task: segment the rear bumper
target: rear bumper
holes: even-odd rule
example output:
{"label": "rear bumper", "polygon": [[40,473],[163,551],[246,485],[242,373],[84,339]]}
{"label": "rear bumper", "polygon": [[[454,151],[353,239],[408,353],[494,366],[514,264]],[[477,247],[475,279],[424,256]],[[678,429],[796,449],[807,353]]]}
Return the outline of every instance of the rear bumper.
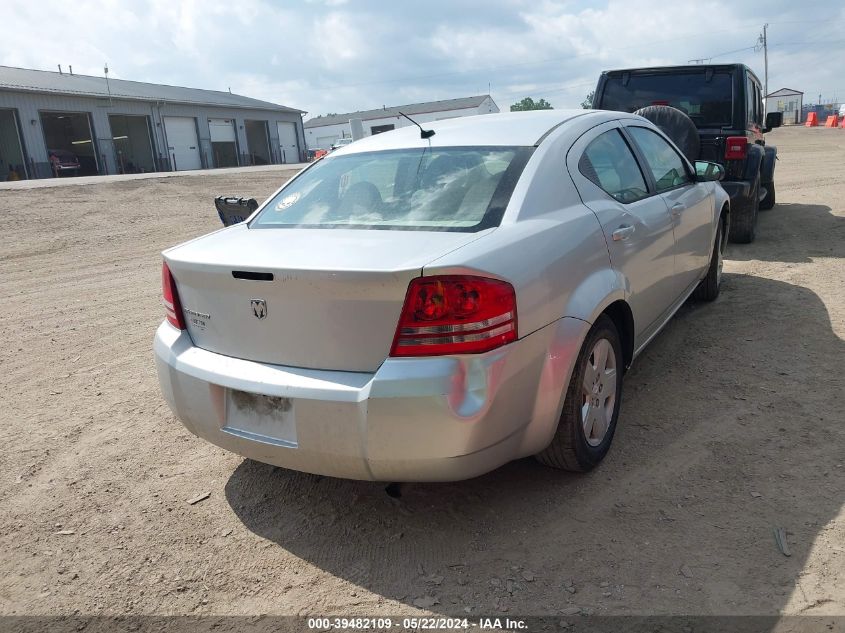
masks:
{"label": "rear bumper", "polygon": [[578,319],[564,318],[514,343],[485,354],[448,357],[387,359],[375,373],[324,371],[276,366],[223,356],[195,347],[188,334],[164,322],[155,335],[154,348],[161,389],[170,407],[192,433],[223,448],[255,460],[296,470],[344,478],[385,481],[439,481],[464,479],[483,474],[511,460],[536,453],[547,446],[555,430],[566,385],[582,341],[590,325]]}

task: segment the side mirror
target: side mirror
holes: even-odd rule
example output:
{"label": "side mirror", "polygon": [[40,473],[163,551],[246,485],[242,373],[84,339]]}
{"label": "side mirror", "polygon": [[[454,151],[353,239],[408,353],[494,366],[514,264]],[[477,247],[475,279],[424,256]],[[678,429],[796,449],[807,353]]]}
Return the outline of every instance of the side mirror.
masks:
{"label": "side mirror", "polygon": [[783,112],[771,112],[766,114],[765,128],[763,132],[767,132],[773,129],[781,126],[783,122]]}
{"label": "side mirror", "polygon": [[259,206],[257,201],[253,198],[247,198],[231,196],[217,196],[214,200],[216,209],[219,217],[224,226],[230,226],[245,221]]}
{"label": "side mirror", "polygon": [[721,164],[707,161],[696,161],[695,164],[696,176],[699,181],[722,181],[725,175],[725,170]]}

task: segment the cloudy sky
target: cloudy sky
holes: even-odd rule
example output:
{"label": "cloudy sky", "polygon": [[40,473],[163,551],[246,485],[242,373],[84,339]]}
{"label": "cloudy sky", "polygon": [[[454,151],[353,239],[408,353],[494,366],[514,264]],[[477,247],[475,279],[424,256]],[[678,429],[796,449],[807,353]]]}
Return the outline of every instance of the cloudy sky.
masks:
{"label": "cloudy sky", "polygon": [[423,2],[360,0],[144,0],[124,1],[40,0],[36,2],[12,2],[5,12],[0,64],[48,70],[72,64],[75,73],[100,75],[107,61],[111,77],[203,88],[225,90],[306,110],[309,116],[487,93],[488,89],[502,110],[525,96],[544,97],[556,107],[577,107],[593,86],[601,69],[647,65],[682,64],[695,59],[745,62],[763,78],[763,52],[754,48],[764,23],[769,23],[769,90],[788,87],[806,92],[805,101],[845,99],[845,2],[824,0],[809,4],[790,0],[643,0],[639,1],[467,0],[427,0]]}

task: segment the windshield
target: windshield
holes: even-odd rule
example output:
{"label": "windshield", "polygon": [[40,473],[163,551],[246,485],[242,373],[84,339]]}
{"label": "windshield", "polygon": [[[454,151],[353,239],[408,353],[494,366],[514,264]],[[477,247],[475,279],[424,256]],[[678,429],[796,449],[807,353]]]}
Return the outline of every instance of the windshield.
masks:
{"label": "windshield", "polygon": [[[613,74],[608,75],[599,108],[609,110],[632,112],[649,105],[668,105],[679,109],[687,114],[698,127],[718,127],[730,125],[732,120],[732,74],[728,72],[714,72],[709,82],[704,70],[697,72],[687,72],[675,74],[659,74],[643,75],[632,73]],[[623,77],[628,77],[627,84],[623,85]]]}
{"label": "windshield", "polygon": [[513,189],[533,148],[509,147],[464,147],[407,149],[329,156],[300,174],[273,198],[250,224],[251,228],[292,227],[467,231],[476,231],[498,225]]}

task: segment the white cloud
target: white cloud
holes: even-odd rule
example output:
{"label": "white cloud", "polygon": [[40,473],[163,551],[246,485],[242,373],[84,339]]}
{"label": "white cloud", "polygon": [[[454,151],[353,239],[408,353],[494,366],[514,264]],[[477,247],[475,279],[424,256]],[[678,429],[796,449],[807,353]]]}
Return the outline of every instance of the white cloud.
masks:
{"label": "white cloud", "polygon": [[493,3],[482,0],[428,0],[424,9],[402,2],[315,0],[298,4],[259,0],[184,0],[141,0],[134,2],[79,0],[44,0],[37,3],[18,3],[5,17],[1,64],[52,70],[72,63],[75,72],[100,75],[106,61],[113,77],[232,91],[306,110],[314,114],[463,96],[487,91],[488,81],[502,110],[523,96],[544,97],[558,107],[577,107],[604,68],[685,63],[699,57],[748,63],[762,77],[762,53],[747,50],[720,57],[719,53],[753,46],[764,21],[770,22],[770,90],[786,86],[817,96],[845,98],[845,81],[840,71],[844,50],[845,7],[833,0],[817,2],[811,15],[790,0],[761,0],[739,3],[728,0],[636,0],[593,0],[559,2],[551,0],[511,0]]}
{"label": "white cloud", "polygon": [[313,48],[310,50],[319,54],[323,62],[324,69],[331,70],[347,68],[350,62],[361,62],[366,55],[367,43],[363,36],[363,29],[356,27],[354,15],[336,12],[332,12],[325,16],[315,19],[312,31]]}

